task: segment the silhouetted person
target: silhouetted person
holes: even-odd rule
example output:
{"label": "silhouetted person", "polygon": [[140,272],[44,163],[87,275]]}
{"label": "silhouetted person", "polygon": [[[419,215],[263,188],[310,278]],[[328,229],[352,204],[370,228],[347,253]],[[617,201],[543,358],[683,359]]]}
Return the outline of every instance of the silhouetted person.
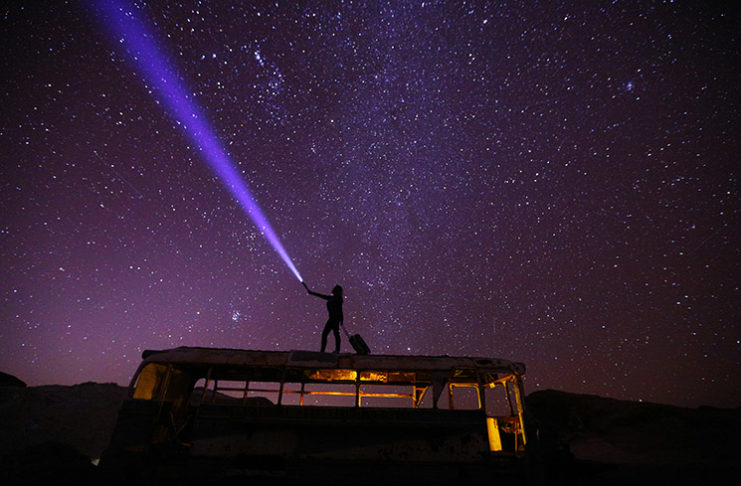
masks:
{"label": "silhouetted person", "polygon": [[334,334],[335,340],[335,353],[340,353],[340,338],[339,327],[343,322],[343,312],[342,308],[343,298],[343,290],[340,285],[336,285],[332,290],[332,295],[326,295],[311,291],[305,282],[301,282],[309,294],[327,300],[327,308],[329,315],[328,319],[322,332],[321,345],[321,352],[325,351],[328,335],[331,330]]}

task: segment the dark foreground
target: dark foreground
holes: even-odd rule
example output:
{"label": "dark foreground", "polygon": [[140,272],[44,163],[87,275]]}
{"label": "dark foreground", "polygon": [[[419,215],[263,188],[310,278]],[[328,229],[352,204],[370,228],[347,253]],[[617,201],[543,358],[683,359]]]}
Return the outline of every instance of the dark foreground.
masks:
{"label": "dark foreground", "polygon": [[[533,470],[526,475],[533,483],[576,485],[710,485],[737,484],[741,475],[741,409],[721,409],[706,407],[691,409],[646,403],[627,402],[555,391],[541,391],[527,396],[526,407],[538,436],[541,454],[533,462]],[[100,457],[110,437],[125,390],[117,385],[88,383],[74,386],[23,387],[19,382],[0,386],[0,468],[5,485],[74,483],[84,485],[127,483],[124,477],[108,477],[90,461]],[[297,476],[302,484],[465,484],[465,474],[453,466],[423,465],[414,468],[392,464],[370,467],[359,464],[304,464],[299,472],[283,465],[260,463],[237,468],[229,473],[252,484],[292,484]],[[209,476],[194,477],[191,484],[210,484]],[[491,484],[508,484],[493,478]]]}

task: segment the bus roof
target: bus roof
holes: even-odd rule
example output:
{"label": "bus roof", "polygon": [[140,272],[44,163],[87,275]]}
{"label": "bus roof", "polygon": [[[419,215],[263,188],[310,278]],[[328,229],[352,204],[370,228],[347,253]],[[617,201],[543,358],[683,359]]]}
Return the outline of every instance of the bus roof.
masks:
{"label": "bus roof", "polygon": [[269,351],[197,347],[179,347],[166,350],[145,350],[142,355],[143,361],[142,366],[148,363],[176,364],[192,366],[207,366],[220,365],[242,367],[298,368],[317,369],[348,369],[357,370],[439,372],[454,370],[478,370],[482,372],[514,374],[521,376],[525,374],[525,364],[496,358],[410,355],[361,355],[345,353],[337,354],[295,350],[291,351]]}

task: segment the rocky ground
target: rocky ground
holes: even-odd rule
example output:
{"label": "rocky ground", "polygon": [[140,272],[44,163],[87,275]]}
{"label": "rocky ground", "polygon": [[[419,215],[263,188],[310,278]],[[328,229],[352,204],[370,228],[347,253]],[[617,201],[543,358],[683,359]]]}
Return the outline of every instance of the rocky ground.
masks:
{"label": "rocky ground", "polygon": [[[658,484],[737,484],[741,468],[741,444],[741,409],[722,409],[706,407],[691,409],[648,403],[631,402],[549,390],[532,393],[526,398],[526,406],[533,429],[530,436],[536,436],[542,446],[547,484],[649,485]],[[99,457],[107,444],[126,390],[115,384],[84,383],[79,385],[26,387],[19,379],[0,374],[0,464],[4,484],[51,484],[73,478],[77,484],[96,484],[96,467],[90,462]]]}

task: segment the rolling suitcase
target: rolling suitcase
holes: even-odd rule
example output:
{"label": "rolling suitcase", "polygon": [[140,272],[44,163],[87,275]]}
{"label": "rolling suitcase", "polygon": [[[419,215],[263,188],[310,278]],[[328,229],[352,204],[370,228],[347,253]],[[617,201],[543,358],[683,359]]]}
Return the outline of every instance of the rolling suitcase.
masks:
{"label": "rolling suitcase", "polygon": [[370,350],[368,346],[363,339],[359,334],[354,334],[351,336],[343,325],[341,327],[348,338],[350,343],[357,354],[362,355],[366,355],[370,354]]}

